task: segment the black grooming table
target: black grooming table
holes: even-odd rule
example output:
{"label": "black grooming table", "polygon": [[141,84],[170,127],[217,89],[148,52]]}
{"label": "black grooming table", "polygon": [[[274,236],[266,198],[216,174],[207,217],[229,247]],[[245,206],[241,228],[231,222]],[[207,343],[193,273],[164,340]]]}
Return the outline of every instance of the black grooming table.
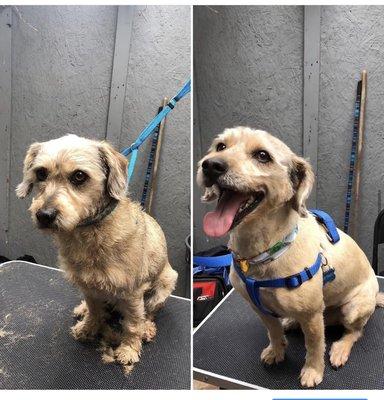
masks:
{"label": "black grooming table", "polygon": [[[263,366],[260,360],[261,352],[268,344],[267,332],[256,314],[241,296],[233,290],[228,295],[206,319],[197,328],[194,334],[194,378],[203,381],[214,384],[223,388],[266,389],[301,389],[299,378],[300,371],[305,362],[305,352],[303,334],[299,331],[287,332],[289,343],[286,353],[285,361],[277,365],[269,367]],[[323,381],[317,388],[322,389],[384,389],[384,309],[377,308],[366,327],[364,335],[354,346],[347,364],[342,368],[336,371],[330,366],[328,354],[331,343],[341,337],[342,331],[340,327],[326,328],[327,349],[326,354],[326,367]],[[384,292],[384,279],[379,277],[380,290]]]}
{"label": "black grooming table", "polygon": [[83,344],[76,341],[70,336],[69,329],[75,323],[71,312],[81,299],[81,294],[66,281],[59,270],[24,262],[8,262],[0,266],[0,389],[190,389],[190,300],[174,297],[169,298],[164,309],[160,311],[156,319],[158,331],[155,341],[144,345],[141,360],[129,375],[125,377],[121,366],[117,364],[103,364],[94,344]]}

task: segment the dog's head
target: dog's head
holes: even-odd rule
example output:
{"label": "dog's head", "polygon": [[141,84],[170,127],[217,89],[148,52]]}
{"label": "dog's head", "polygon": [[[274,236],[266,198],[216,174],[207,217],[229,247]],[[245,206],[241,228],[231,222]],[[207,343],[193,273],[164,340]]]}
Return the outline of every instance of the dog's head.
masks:
{"label": "dog's head", "polygon": [[110,203],[112,199],[121,200],[126,196],[127,186],[127,160],[115,150],[108,143],[95,141],[73,135],[68,135],[61,138],[41,143],[33,143],[27,152],[24,162],[23,181],[17,186],[16,193],[19,198],[24,198],[36,187],[36,194],[32,201],[30,209],[33,221],[42,229],[70,231],[74,229],[83,221],[96,215]]}
{"label": "dog's head", "polygon": [[218,199],[216,210],[208,213],[204,218],[204,230],[207,235],[217,237],[223,236],[240,223],[249,221],[287,204],[302,215],[306,215],[305,202],[309,195],[314,181],[314,176],[311,167],[307,161],[293,153],[283,142],[266,132],[243,127],[228,129],[215,138],[206,156],[201,159],[198,164],[197,183],[206,190],[202,200],[208,202]]}

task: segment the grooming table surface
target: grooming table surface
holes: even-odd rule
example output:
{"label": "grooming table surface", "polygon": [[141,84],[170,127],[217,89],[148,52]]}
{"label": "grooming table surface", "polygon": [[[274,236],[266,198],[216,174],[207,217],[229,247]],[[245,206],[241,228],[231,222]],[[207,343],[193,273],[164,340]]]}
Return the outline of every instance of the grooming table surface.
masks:
{"label": "grooming table surface", "polygon": [[0,266],[0,389],[190,389],[190,301],[172,296],[168,300],[164,309],[160,311],[156,319],[158,331],[155,341],[144,345],[141,360],[135,366],[130,375],[125,376],[121,366],[117,364],[103,364],[95,344],[83,344],[74,340],[68,331],[75,321],[71,312],[81,299],[81,294],[66,281],[59,270],[22,262],[8,262]]}
{"label": "grooming table surface", "polygon": [[[236,292],[232,291],[216,309],[206,319],[196,330],[194,336],[194,378],[226,388],[283,389],[301,389],[298,378],[305,359],[305,352],[303,334],[298,330],[286,333],[289,343],[284,362],[270,367],[263,366],[260,360],[261,351],[269,343],[266,330],[257,316],[248,303]],[[328,353],[332,342],[339,339],[343,330],[339,327],[326,328],[327,349],[326,354],[326,367],[323,381],[317,388],[322,389],[384,389],[384,309],[377,308],[366,327],[364,335],[354,346],[347,364],[342,368],[336,371],[330,366]],[[384,292],[384,279],[379,277],[380,290]]]}

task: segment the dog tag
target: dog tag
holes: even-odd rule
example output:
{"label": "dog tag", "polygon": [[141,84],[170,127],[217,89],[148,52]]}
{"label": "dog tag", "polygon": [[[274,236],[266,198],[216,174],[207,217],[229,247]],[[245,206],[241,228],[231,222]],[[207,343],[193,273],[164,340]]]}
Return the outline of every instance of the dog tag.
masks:
{"label": "dog tag", "polygon": [[244,274],[245,273],[248,271],[249,267],[248,261],[246,260],[240,260],[239,262],[241,270],[242,270]]}

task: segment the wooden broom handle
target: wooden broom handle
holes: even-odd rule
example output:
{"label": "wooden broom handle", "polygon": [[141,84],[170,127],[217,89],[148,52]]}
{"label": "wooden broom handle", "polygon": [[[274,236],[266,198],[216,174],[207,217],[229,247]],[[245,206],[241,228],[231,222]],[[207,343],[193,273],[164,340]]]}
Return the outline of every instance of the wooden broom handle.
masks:
{"label": "wooden broom handle", "polygon": [[[153,201],[155,190],[156,192],[157,180],[158,168],[159,164],[161,148],[163,140],[164,133],[164,129],[166,118],[165,118],[161,121],[159,130],[158,141],[155,156],[153,171],[151,179],[151,187],[148,204],[147,211],[147,213],[151,215]],[[162,104],[163,109],[168,103],[168,99],[164,98]]]}

